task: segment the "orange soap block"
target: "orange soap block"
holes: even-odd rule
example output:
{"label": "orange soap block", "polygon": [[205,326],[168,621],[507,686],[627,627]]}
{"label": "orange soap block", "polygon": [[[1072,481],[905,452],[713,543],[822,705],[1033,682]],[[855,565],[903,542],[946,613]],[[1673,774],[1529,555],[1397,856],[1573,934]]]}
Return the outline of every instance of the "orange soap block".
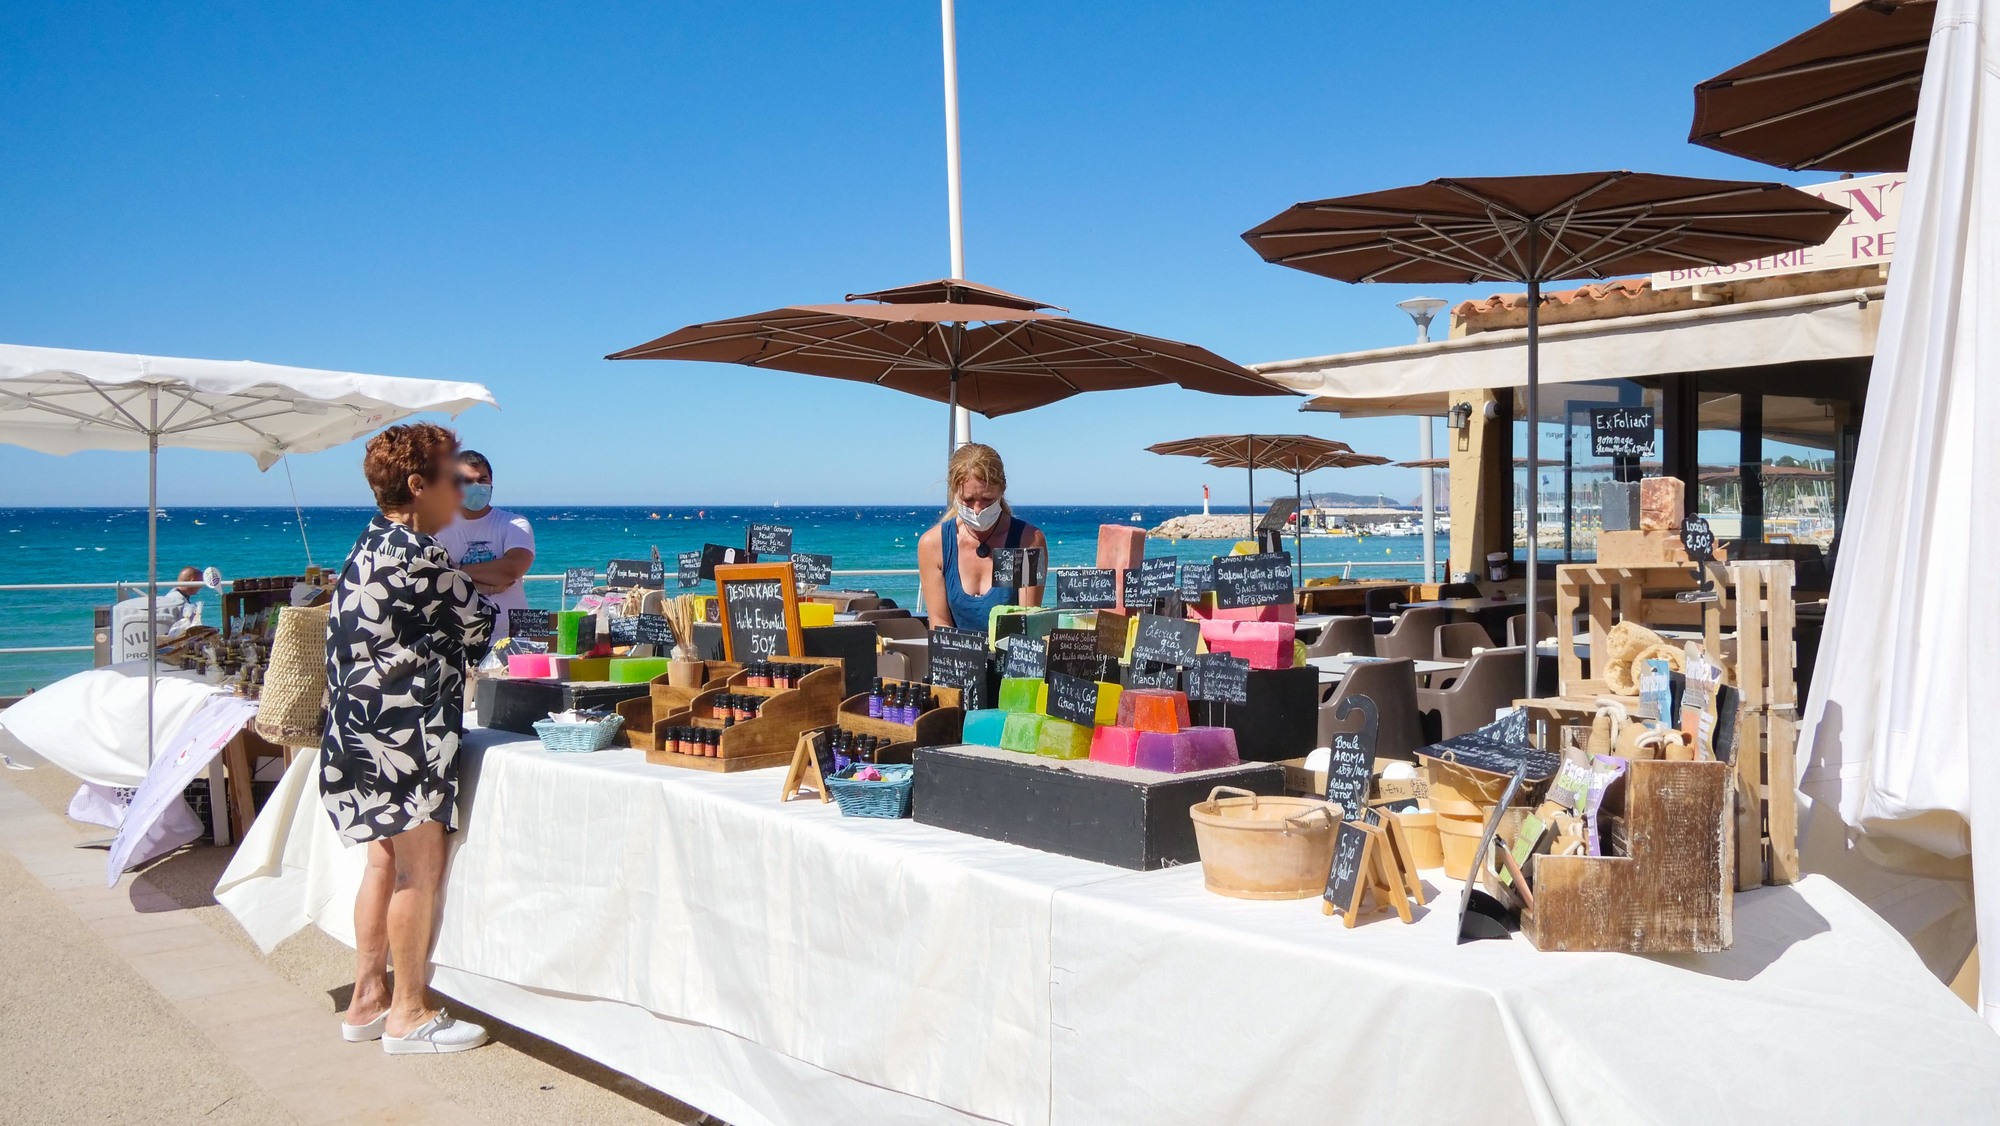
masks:
{"label": "orange soap block", "polygon": [[1189,715],[1185,694],[1181,691],[1157,689],[1132,689],[1121,696],[1117,726],[1143,731],[1159,733],[1176,733],[1189,726]]}

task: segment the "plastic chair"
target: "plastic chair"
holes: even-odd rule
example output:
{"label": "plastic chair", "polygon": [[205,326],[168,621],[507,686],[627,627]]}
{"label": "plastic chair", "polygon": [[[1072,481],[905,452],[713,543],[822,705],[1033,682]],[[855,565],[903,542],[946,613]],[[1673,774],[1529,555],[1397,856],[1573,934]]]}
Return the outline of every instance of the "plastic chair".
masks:
{"label": "plastic chair", "polygon": [[1493,639],[1485,626],[1475,621],[1464,621],[1437,626],[1434,636],[1434,655],[1437,660],[1467,660],[1473,657],[1475,649],[1495,648]]}
{"label": "plastic chair", "polygon": [[1396,612],[1395,607],[1409,598],[1408,588],[1380,588],[1367,590],[1364,594],[1363,610],[1366,615],[1378,619],[1392,618]]}
{"label": "plastic chair", "polygon": [[899,611],[903,616],[883,619],[868,620],[868,624],[874,625],[879,635],[886,638],[909,639],[919,639],[927,637],[929,630],[927,621],[910,617],[906,611]]}
{"label": "plastic chair", "polygon": [[1416,690],[1417,706],[1424,714],[1425,726],[1434,728],[1437,739],[1447,739],[1476,729],[1493,721],[1496,712],[1509,707],[1520,697],[1525,675],[1526,650],[1516,647],[1489,649],[1475,656],[1448,687]]}
{"label": "plastic chair", "polygon": [[1319,635],[1307,648],[1307,657],[1331,656],[1346,653],[1362,656],[1374,656],[1375,636],[1372,619],[1365,616],[1339,616],[1331,619],[1323,626]]}
{"label": "plastic chair", "polygon": [[1414,760],[1414,751],[1425,745],[1419,713],[1414,663],[1408,659],[1358,663],[1344,676],[1331,697],[1318,708],[1318,746],[1329,746],[1334,733],[1348,729],[1354,719],[1343,722],[1334,718],[1341,701],[1349,696],[1366,695],[1376,704],[1379,722],[1375,752],[1378,757]]}
{"label": "plastic chair", "polygon": [[909,659],[904,653],[889,651],[877,652],[876,677],[904,681],[909,680]]}
{"label": "plastic chair", "polygon": [[1376,637],[1375,656],[1424,660],[1434,659],[1436,630],[1449,622],[1450,611],[1443,608],[1421,608],[1404,611],[1389,631]]}
{"label": "plastic chair", "polygon": [[911,617],[910,611],[898,608],[877,608],[857,612],[855,616],[855,622],[872,622]]}
{"label": "plastic chair", "polygon": [[[1510,647],[1525,646],[1526,612],[1510,616],[1506,624],[1506,644]],[[1536,616],[1536,633],[1537,641],[1558,636],[1553,616],[1545,612],[1538,612]]]}

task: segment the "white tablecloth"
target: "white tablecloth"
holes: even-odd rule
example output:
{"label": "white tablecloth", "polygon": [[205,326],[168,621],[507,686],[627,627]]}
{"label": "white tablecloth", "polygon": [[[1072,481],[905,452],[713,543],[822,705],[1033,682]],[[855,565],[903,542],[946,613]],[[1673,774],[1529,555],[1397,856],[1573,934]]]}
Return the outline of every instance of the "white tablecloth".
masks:
{"label": "white tablecloth", "polygon": [[[1347,931],[1310,901],[1250,904],[1203,892],[1198,866],[1140,874],[900,822],[847,819],[817,802],[777,803],[778,771],[717,775],[648,766],[635,750],[551,756],[530,741],[477,731],[467,741],[477,772],[449,876],[437,956],[441,989],[739,1123],[983,1119],[1030,1124],[1353,1120],[1590,1122],[1783,1119],[1949,1121],[1981,1117],[2000,1100],[2000,1042],[1926,972],[1900,938],[1829,882],[1739,896],[1734,951],[1699,959],[1540,954],[1522,940],[1455,945],[1451,890],[1413,927],[1386,918]],[[218,887],[218,897],[267,948],[310,921],[348,942],[361,852],[342,848],[320,808],[309,756],[292,768]]]}

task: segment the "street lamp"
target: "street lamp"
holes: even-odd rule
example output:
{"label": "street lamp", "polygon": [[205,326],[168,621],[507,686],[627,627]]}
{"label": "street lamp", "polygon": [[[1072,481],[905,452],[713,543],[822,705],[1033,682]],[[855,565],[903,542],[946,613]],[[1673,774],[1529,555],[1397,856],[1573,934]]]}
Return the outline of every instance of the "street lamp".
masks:
{"label": "street lamp", "polygon": [[[1436,497],[1434,470],[1425,467],[1422,478],[1423,542],[1424,572],[1426,582],[1436,578],[1435,539]],[[1417,326],[1417,344],[1430,343],[1430,324],[1435,315],[1449,303],[1443,299],[1419,297],[1399,302],[1398,307],[1411,316]],[[1433,457],[1433,419],[1428,416],[1419,416],[1420,458],[1427,461]]]}

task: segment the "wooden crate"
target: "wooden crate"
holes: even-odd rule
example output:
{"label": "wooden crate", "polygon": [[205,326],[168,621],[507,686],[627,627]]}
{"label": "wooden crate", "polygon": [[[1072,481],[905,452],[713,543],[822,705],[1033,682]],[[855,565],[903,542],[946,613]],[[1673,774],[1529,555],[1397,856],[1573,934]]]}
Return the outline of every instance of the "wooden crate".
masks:
{"label": "wooden crate", "polygon": [[[1606,653],[1610,629],[1622,620],[1654,628],[1700,628],[1707,653],[1733,662],[1745,711],[1796,707],[1793,583],[1793,563],[1784,560],[1716,564],[1707,573],[1719,576],[1714,601],[1684,604],[1674,596],[1700,586],[1692,567],[1618,567],[1584,564],[1558,566],[1556,579],[1557,623],[1571,623],[1580,613],[1587,616],[1591,655]],[[1558,657],[1561,696],[1585,699],[1610,694],[1607,684],[1574,648],[1559,638]]]}
{"label": "wooden crate", "polygon": [[939,706],[919,716],[916,724],[900,724],[867,715],[868,694],[858,694],[841,701],[835,725],[850,732],[889,740],[888,744],[878,747],[876,761],[886,763],[910,763],[915,747],[953,745],[961,741],[964,714],[961,691],[955,688],[931,685],[924,682],[884,679],[884,685],[913,684],[931,690]]}
{"label": "wooden crate", "polygon": [[1792,884],[1800,878],[1797,840],[1796,765],[1797,717],[1792,709],[1769,709],[1755,713],[1747,710],[1739,714],[1737,732],[1735,814],[1737,843],[1735,885],[1740,890],[1764,884]]}
{"label": "wooden crate", "polygon": [[[716,757],[688,755],[653,748],[646,753],[649,763],[715,772],[733,772],[789,765],[802,732],[833,723],[844,689],[844,667],[841,658],[786,657],[785,663],[820,666],[802,677],[796,689],[755,688],[744,683],[748,671],[738,671],[721,687],[705,689],[694,697],[687,710],[668,715],[663,725],[719,729],[723,732]],[[727,725],[714,714],[714,699],[723,694],[764,696],[765,702],[756,718]]]}
{"label": "wooden crate", "polygon": [[1728,763],[1667,761],[1635,761],[1623,783],[1622,814],[1630,855],[1609,857],[1537,856],[1531,868],[1532,903],[1522,911],[1522,931],[1541,950],[1606,951],[1633,953],[1712,952],[1727,949],[1732,943],[1734,878],[1731,871],[1734,775]]}

